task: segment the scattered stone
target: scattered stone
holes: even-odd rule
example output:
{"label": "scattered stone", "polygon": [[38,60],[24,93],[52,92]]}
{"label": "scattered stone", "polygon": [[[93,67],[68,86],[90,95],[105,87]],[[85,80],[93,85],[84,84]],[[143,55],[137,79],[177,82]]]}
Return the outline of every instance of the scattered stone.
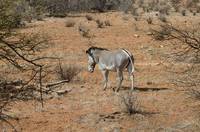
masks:
{"label": "scattered stone", "polygon": [[73,90],[71,89],[63,89],[65,90],[60,90],[55,92],[59,95],[63,95]]}

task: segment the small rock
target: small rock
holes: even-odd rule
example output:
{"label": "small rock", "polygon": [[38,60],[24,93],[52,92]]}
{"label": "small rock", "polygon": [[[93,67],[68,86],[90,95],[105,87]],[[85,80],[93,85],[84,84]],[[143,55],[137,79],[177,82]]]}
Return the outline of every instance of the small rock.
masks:
{"label": "small rock", "polygon": [[140,36],[136,34],[134,34],[134,37],[139,38]]}
{"label": "small rock", "polygon": [[153,33],[151,32],[147,32],[146,35],[153,35]]}
{"label": "small rock", "polygon": [[57,91],[55,92],[59,95],[62,95],[67,93],[71,91],[73,89],[66,89]]}

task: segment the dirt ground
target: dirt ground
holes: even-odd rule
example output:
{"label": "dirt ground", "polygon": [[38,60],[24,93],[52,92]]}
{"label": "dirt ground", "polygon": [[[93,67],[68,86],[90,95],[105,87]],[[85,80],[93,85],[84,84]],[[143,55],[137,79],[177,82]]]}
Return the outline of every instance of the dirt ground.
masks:
{"label": "dirt ground", "polygon": [[[65,18],[47,18],[43,21],[37,21],[30,24],[20,32],[37,32],[48,35],[50,41],[53,42],[42,54],[47,56],[62,57],[62,62],[64,66],[69,64],[78,66],[82,69],[76,80],[71,83],[67,83],[60,87],[63,89],[70,89],[71,91],[61,96],[56,95],[50,99],[45,100],[44,108],[43,109],[38,101],[17,101],[11,104],[7,113],[12,116],[19,119],[16,121],[9,121],[15,126],[18,131],[27,132],[89,132],[87,131],[96,132],[163,132],[200,131],[198,107],[200,102],[194,100],[189,96],[184,88],[173,85],[173,83],[169,80],[177,78],[170,71],[171,64],[165,60],[164,56],[172,50],[168,41],[163,42],[154,40],[149,34],[149,29],[154,27],[159,23],[155,16],[153,20],[154,25],[149,25],[142,17],[140,21],[135,21],[131,15],[118,12],[111,12],[99,14],[89,14],[93,17],[93,21],[88,21],[84,14],[74,14]],[[87,72],[87,57],[85,52],[91,45],[111,49],[125,48],[134,54],[136,71],[135,74],[135,90],[134,94],[137,98],[137,106],[138,110],[136,114],[130,115],[124,112],[125,110],[121,100],[111,89],[116,85],[115,73],[111,73],[109,77],[110,88],[103,92],[102,80],[102,76],[97,67],[93,74]],[[173,15],[167,17],[172,23],[189,25],[193,22],[199,22],[199,16],[192,16],[182,17],[178,15]],[[123,82],[123,86],[120,90],[119,94],[124,94],[129,90],[130,84],[127,73],[124,74],[125,78]],[[82,37],[78,30],[80,24],[90,29],[89,33],[90,39]],[[112,25],[102,28],[97,28],[96,19],[103,20],[109,20]],[[0,131],[4,132],[13,131],[7,124],[2,122],[0,126]],[[183,69],[185,64],[178,62],[172,65],[176,69]],[[66,27],[65,25],[68,20],[72,20],[76,23],[74,27]],[[48,77],[47,82],[54,82],[56,78],[52,75]],[[58,63],[51,60],[49,63],[53,65]]]}

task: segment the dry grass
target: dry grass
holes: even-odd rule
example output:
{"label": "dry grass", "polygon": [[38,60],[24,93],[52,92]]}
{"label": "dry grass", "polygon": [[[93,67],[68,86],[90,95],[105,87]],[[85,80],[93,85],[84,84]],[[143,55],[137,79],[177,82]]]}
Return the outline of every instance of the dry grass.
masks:
{"label": "dry grass", "polygon": [[134,114],[138,112],[139,110],[139,103],[136,96],[133,91],[130,91],[121,95],[118,96],[122,99],[121,100],[120,105],[125,112],[131,115],[132,114]]}
{"label": "dry grass", "polygon": [[99,28],[104,28],[104,22],[98,19],[96,21],[98,29]]}
{"label": "dry grass", "polygon": [[65,26],[68,27],[74,27],[76,23],[74,23],[76,22],[72,20],[68,20],[65,22]]}
{"label": "dry grass", "polygon": [[80,25],[79,28],[79,32],[82,36],[86,38],[90,38],[91,37],[90,34],[90,29],[87,27],[83,25]]}
{"label": "dry grass", "polygon": [[162,22],[166,23],[167,21],[167,19],[165,15],[163,14],[159,14],[158,19]]}
{"label": "dry grass", "polygon": [[85,16],[88,21],[92,21],[93,19],[94,18],[90,15],[87,15]]}
{"label": "dry grass", "polygon": [[108,20],[107,20],[104,22],[105,26],[112,26],[111,22]]}
{"label": "dry grass", "polygon": [[80,72],[81,71],[79,67],[78,69],[78,66],[72,65],[66,65],[62,66],[60,62],[59,64],[60,65],[56,67],[56,71],[58,79],[61,80],[65,80],[72,81],[73,80],[75,76],[77,76]]}
{"label": "dry grass", "polygon": [[153,22],[153,18],[152,17],[148,17],[146,20],[148,24],[152,24]]}

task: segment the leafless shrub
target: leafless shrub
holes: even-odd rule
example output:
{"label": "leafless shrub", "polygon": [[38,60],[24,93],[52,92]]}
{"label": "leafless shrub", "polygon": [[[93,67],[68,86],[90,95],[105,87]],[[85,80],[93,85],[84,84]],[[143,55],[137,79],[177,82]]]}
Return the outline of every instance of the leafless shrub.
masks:
{"label": "leafless shrub", "polygon": [[105,26],[112,26],[112,25],[109,20],[105,20],[107,21],[104,21]]}
{"label": "leafless shrub", "polygon": [[164,2],[165,3],[160,3],[160,5],[158,7],[158,11],[162,14],[169,15],[169,11],[171,7],[167,4]]}
{"label": "leafless shrub", "polygon": [[79,66],[69,65],[62,66],[60,62],[59,64],[60,65],[56,67],[56,69],[57,75],[60,80],[65,80],[72,81],[76,75],[77,76],[80,72],[80,68],[77,67]]}
{"label": "leafless shrub", "polygon": [[170,33],[171,35],[171,30],[166,26],[163,25],[159,30],[154,30],[150,31],[152,32],[152,35],[155,40],[159,40],[160,41],[164,40],[169,37]]}
{"label": "leafless shrub", "polygon": [[84,37],[88,38],[92,37],[90,36],[90,32],[89,28],[85,27],[87,26],[79,25],[79,29],[78,29],[80,34]]}
{"label": "leafless shrub", "polygon": [[104,28],[104,22],[98,19],[96,21],[98,29],[99,28]]}
{"label": "leafless shrub", "polygon": [[[14,28],[19,27],[20,23],[21,25],[22,15],[12,11],[17,7],[13,5],[17,4],[11,0],[0,0],[0,60],[1,64],[11,65],[16,69],[22,74],[28,75],[21,81],[13,81],[9,80],[0,81],[0,120],[9,123],[4,117],[5,114],[3,113],[7,105],[13,101],[18,99],[25,100],[29,99],[33,97],[32,91],[38,91],[40,94],[40,98],[36,98],[41,101],[43,107],[43,90],[42,85],[43,81],[44,67],[41,61],[50,57],[45,57],[40,54],[43,49],[47,48],[49,43],[45,37],[40,34],[26,34],[20,33],[15,31]],[[10,124],[14,130],[14,125]]]}
{"label": "leafless shrub", "polygon": [[[172,24],[165,24],[167,25],[162,25],[161,28],[163,30],[169,30],[170,32],[169,34],[165,34],[162,40],[166,40],[170,41],[173,45],[173,49],[172,49],[171,53],[168,54],[168,58],[172,61],[177,61],[187,62],[187,64],[182,70],[177,72],[173,72],[176,76],[175,80],[174,78],[173,80],[175,85],[182,85],[182,86],[191,88],[194,87],[198,89],[200,85],[200,81],[199,80],[200,76],[199,71],[200,71],[199,67],[200,61],[200,39],[199,35],[200,33],[200,29],[199,25],[197,25],[192,28],[191,27],[187,29],[188,28],[182,27],[183,28],[173,26]],[[162,34],[163,33],[158,30],[154,31],[158,33],[158,34]]]}
{"label": "leafless shrub", "polygon": [[[22,84],[22,82],[10,82],[6,81],[0,83],[0,115],[3,115],[3,111],[6,107],[9,104],[13,101],[17,99],[23,100],[34,99],[35,99],[33,92],[34,91],[38,91],[40,94],[40,98],[36,98],[41,101],[43,107],[43,93],[42,82],[44,69],[42,63],[41,65],[41,60],[45,59],[47,57],[37,56],[45,46],[46,48],[47,46],[47,41],[39,36],[35,35],[31,36],[18,34],[14,33],[10,30],[7,32],[1,32],[0,35],[0,61],[9,65],[12,65],[22,73],[26,73],[28,72],[30,76],[27,76],[28,80],[24,80]],[[7,121],[1,117],[0,117],[0,121],[1,120]]]}
{"label": "leafless shrub", "polygon": [[187,0],[186,3],[186,8],[191,9],[191,8],[195,8],[199,1],[200,0]]}
{"label": "leafless shrub", "polygon": [[133,91],[129,91],[129,92],[122,95],[119,95],[120,99],[121,97],[121,101],[120,105],[125,108],[124,111],[131,115],[132,114],[134,114],[138,112],[139,110],[139,103],[136,96]]}
{"label": "leafless shrub", "polygon": [[75,21],[71,20],[67,20],[65,23],[65,26],[68,27],[74,27],[75,25]]}
{"label": "leafless shrub", "polygon": [[153,20],[153,18],[152,17],[148,17],[146,20],[148,24],[152,24]]}
{"label": "leafless shrub", "polygon": [[92,21],[93,19],[94,18],[90,15],[87,15],[85,16],[88,21]]}
{"label": "leafless shrub", "polygon": [[[199,36],[200,32],[200,28],[199,25],[195,26],[194,28],[184,29],[179,28],[174,26],[171,24],[167,24],[163,25],[160,25],[160,26],[162,30],[167,30],[171,32],[167,34],[164,35],[166,35],[165,40],[167,39],[170,40],[177,40],[181,42],[181,44],[186,46],[190,49],[188,50],[193,50],[193,51],[198,54],[196,54],[196,55],[200,54],[197,52],[200,51],[200,40]],[[157,31],[155,32],[159,32],[161,31]]]}
{"label": "leafless shrub", "polygon": [[188,95],[189,94],[191,98],[198,100],[200,100],[200,90],[198,89],[192,89],[188,91]]}
{"label": "leafless shrub", "polygon": [[161,21],[165,23],[166,21],[167,23],[167,19],[165,15],[163,14],[159,14],[158,19]]}
{"label": "leafless shrub", "polygon": [[181,12],[182,16],[186,16],[186,10],[182,10]]}
{"label": "leafless shrub", "polygon": [[182,0],[171,0],[171,3],[174,8],[176,12],[178,12],[180,7],[181,1]]}

